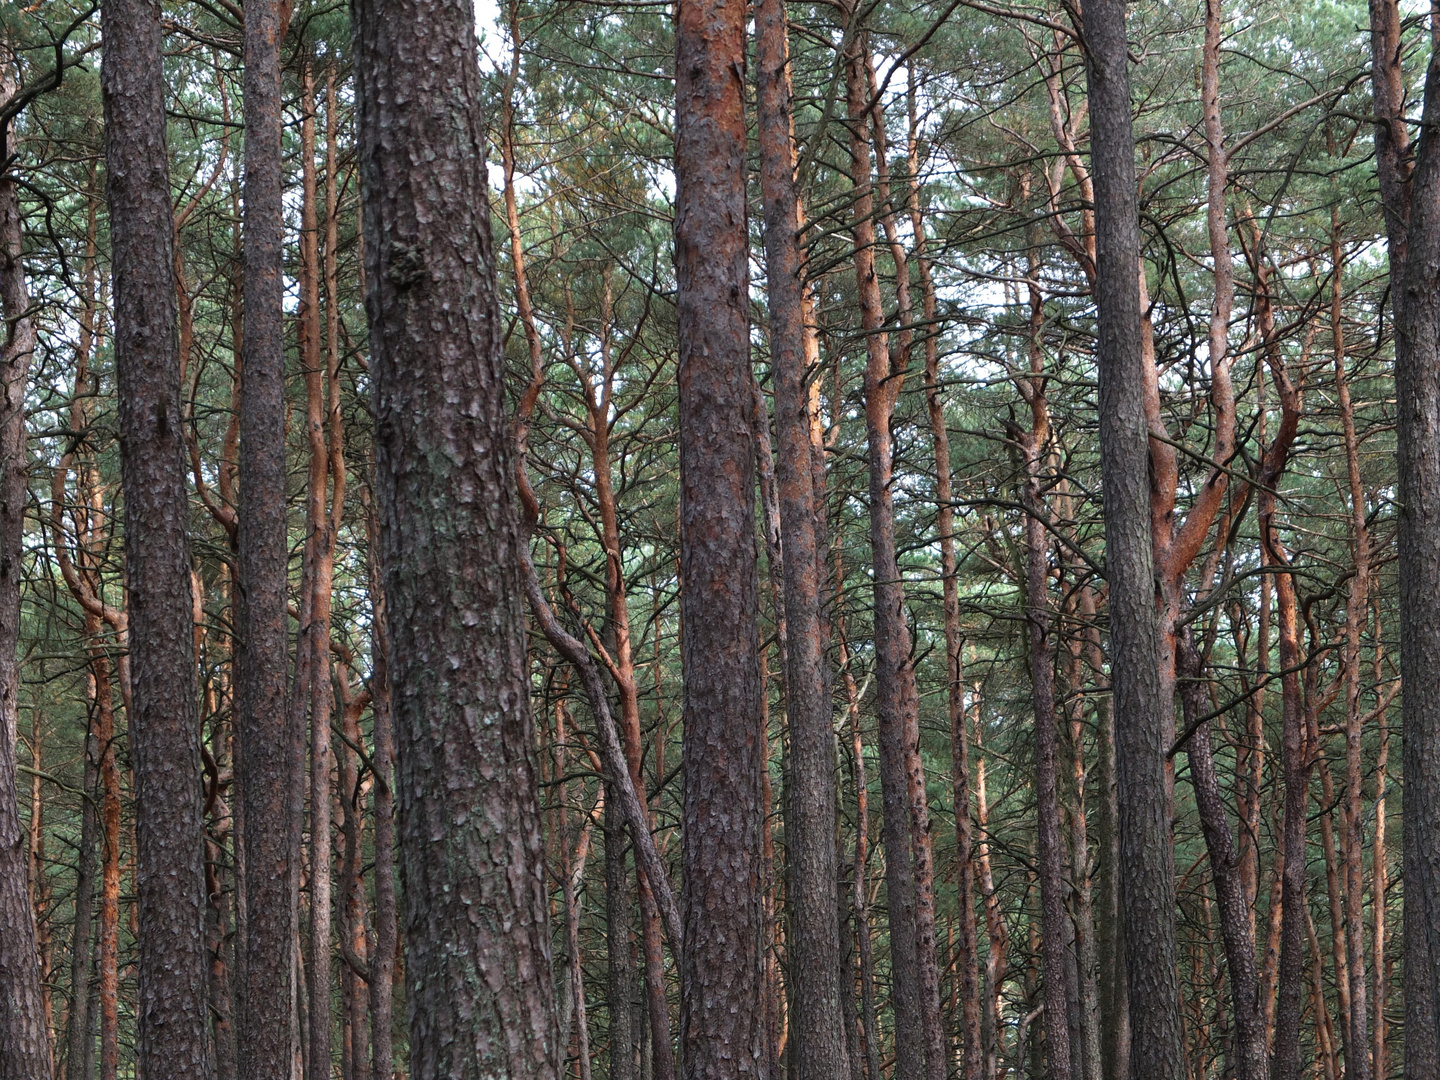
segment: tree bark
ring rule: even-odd
[[[1406,1007],[1406,1076],[1430,1080],[1440,1072],[1440,1009],[1440,968],[1433,960],[1440,952],[1440,751],[1440,150],[1432,126],[1440,122],[1440,52],[1432,50],[1425,81],[1422,129],[1409,190],[1409,223],[1395,298],[1395,355],[1399,504],[1398,532],[1402,705],[1404,859]],[[1392,251],[1392,282],[1397,279]]]
[[[1091,0],[1084,12],[1096,237],[1100,432],[1114,692],[1123,916],[1131,1026],[1130,1073],[1146,1080],[1181,1080],[1185,1067],[1182,1053],[1175,927],[1175,891],[1165,766],[1165,720],[1170,704],[1163,697],[1155,604],[1148,482],[1149,473],[1139,286],[1140,245],[1124,0]]]
[[[555,1015],[521,579],[522,536],[514,486],[503,379],[503,344],[489,216],[474,19],[471,4],[424,0],[384,4],[362,0],[355,10],[356,63],[378,483],[406,911],[406,981],[413,1080],[505,1074],[519,1080],[556,1080],[561,1050]]]
[[[840,989],[838,862],[836,843],[835,741],[831,712],[831,684],[822,614],[822,555],[811,464],[809,378],[799,208],[792,134],[792,97],[784,0],[762,0],[756,7],[757,110],[759,123],[770,346],[778,451],[776,472],[783,551],[786,701],[789,738],[787,842],[790,904],[794,920],[794,978],[795,1062],[800,1080],[839,1080],[847,1069]]]
[[[28,899],[28,836],[20,818],[17,768],[22,557],[28,469],[25,417],[26,381],[37,337],[23,265],[23,227],[18,186],[8,172],[0,178],[0,310],[7,326],[0,347],[0,985],[6,988],[0,995],[0,1080],[49,1080],[51,1065],[49,1035],[44,1023],[41,976],[33,910]],[[0,81],[0,100],[8,102],[20,89],[8,59]],[[5,130],[0,142],[8,144],[12,131]]]
[[[139,927],[138,1066],[149,1080],[209,1075],[202,795],[190,558],[185,529],[188,515],[181,405],[173,247],[175,230],[165,138],[165,89],[159,9],[150,3],[107,0],[103,14],[107,43],[103,69],[115,322],[115,357],[119,410],[132,698],[128,718],[135,785]]]
[[[244,295],[240,416],[236,694],[247,916],[238,1043],[243,1049],[240,1080],[271,1080],[288,1074],[292,1066],[295,926],[291,883],[298,852],[293,849],[290,806],[301,777],[293,774],[287,700],[288,667],[287,564],[283,297],[283,236],[280,45],[285,32],[281,0],[258,0],[247,8],[244,27]]]
[[[1343,814],[1345,940],[1350,998],[1349,1026],[1346,1032],[1346,1068],[1348,1080],[1368,1080],[1372,1077],[1364,950],[1363,733],[1364,718],[1361,712],[1361,638],[1369,618],[1370,558],[1365,492],[1360,470],[1359,447],[1346,367],[1343,315],[1343,267],[1338,206],[1332,209],[1332,286],[1331,325],[1337,401],[1340,410],[1345,447],[1355,569],[1346,606],[1344,664],[1346,711],[1346,784]]]
[[[852,208],[855,270],[867,350],[865,389],[876,666],[876,692],[880,733],[880,763],[887,890],[894,985],[892,1000],[895,1022],[896,1070],[902,1078],[927,1076],[916,911],[916,881],[912,848],[907,768],[908,719],[918,708],[900,573],[895,553],[893,496],[891,490],[894,449],[890,426],[904,371],[893,370],[875,263],[874,197],[871,163],[867,81],[863,34],[856,34],[845,58],[852,178],[855,187]]]
[[[385,595],[379,556],[379,525],[377,508],[372,503],[366,507],[367,556],[372,617],[371,655],[372,723],[374,786],[374,933],[370,956],[369,1002],[371,1018],[371,1064],[373,1080],[392,1080],[395,1074],[393,1050],[393,994],[398,933],[394,863],[395,849],[394,741],[387,656],[389,651]]]
[[[686,945],[681,967],[681,1059],[685,1080],[758,1077],[769,1072],[762,1055],[763,999],[761,821],[761,770],[765,767],[758,636],[758,574],[753,512],[754,473],[751,421],[745,169],[745,6],[742,0],[680,0],[676,20],[675,253],[679,326],[680,502],[684,693],[683,911]]]
[[[1064,880],[1065,858],[1060,813],[1053,653],[1049,642],[1050,616],[1047,601],[1049,568],[1047,536],[1043,521],[1041,458],[1049,435],[1041,393],[1043,379],[1037,375],[1028,382],[1034,425],[1030,432],[1014,433],[1024,458],[1025,549],[1026,553],[1025,614],[1028,627],[1036,766],[1037,834],[1038,874],[1041,894],[1042,956],[1046,1076],[1051,1080],[1071,1080],[1071,1040],[1063,1022],[1067,1014],[1066,971],[1070,925],[1065,906],[1067,892]]]

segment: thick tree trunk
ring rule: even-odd
[[[6,988],[0,995],[0,1080],[50,1080],[50,1045],[43,1014],[42,989],[33,909],[28,901],[28,835],[20,819],[17,764],[19,691],[19,646],[23,540],[28,470],[25,418],[26,381],[37,336],[22,262],[23,232],[18,186],[8,174],[0,177],[0,307],[6,326],[0,346],[0,985]],[[6,69],[0,77],[0,100],[8,102],[20,88],[6,58]],[[7,144],[12,132],[5,130],[0,144]]]
[[[1163,740],[1170,703],[1163,698],[1155,605],[1151,533],[1139,283],[1140,247],[1124,0],[1091,0],[1084,13],[1096,230],[1100,428],[1115,714],[1123,915],[1131,1026],[1130,1074],[1150,1080],[1180,1080],[1183,1074],[1175,928],[1175,892]]]
[[[1409,189],[1409,224],[1402,270],[1396,289],[1395,341],[1400,505],[1398,534],[1404,772],[1407,782],[1403,788],[1406,982],[1406,1076],[1430,1080],[1440,1072],[1440,1018],[1440,966],[1433,962],[1440,953],[1440,737],[1440,147],[1433,131],[1440,120],[1440,52],[1432,52],[1425,82],[1422,130]]]
[[[786,15],[783,0],[763,0],[755,9],[758,106],[771,360],[778,451],[776,473],[783,551],[786,698],[789,735],[787,842],[790,905],[795,925],[790,957],[794,972],[795,1062],[800,1080],[840,1080],[846,1067],[843,1019],[840,1009],[840,957],[836,828],[835,748],[826,634],[822,616],[823,558],[810,456],[811,415],[807,381],[809,377],[798,194],[795,181]]]
[[[745,4],[739,0],[680,0],[676,20],[675,242],[679,327],[680,501],[684,692],[683,908],[685,947],[681,968],[681,1059],[685,1080],[731,1080],[768,1074],[762,1056],[763,999],[761,821],[761,770],[765,767],[758,638],[758,577],[753,512],[754,473],[751,420],[745,170]]]
[[[288,648],[283,293],[283,211],[282,198],[280,44],[284,31],[279,0],[257,0],[247,9],[244,30],[244,286],[242,390],[240,409],[236,695],[247,914],[238,1045],[243,1047],[240,1080],[274,1080],[291,1070],[295,920],[291,888],[294,859],[289,807],[300,776],[293,775],[287,718]]]
[[[862,34],[857,34],[845,58],[852,175],[855,191],[852,207],[855,269],[867,349],[865,384],[876,667],[876,690],[880,732],[880,762],[887,889],[894,985],[892,1000],[895,1022],[896,1068],[900,1077],[927,1076],[916,914],[916,882],[912,846],[907,768],[908,719],[918,708],[900,573],[895,552],[893,495],[891,490],[894,450],[890,424],[904,372],[892,370],[875,260],[875,201],[872,180],[866,63]]]
[[[148,1080],[209,1074],[202,797],[191,575],[186,529],[188,502],[185,475],[173,255],[174,227],[165,139],[165,89],[159,9],[149,3],[109,0],[102,12],[107,41],[103,72],[108,183],[114,274],[115,361],[118,388],[132,696],[128,717],[135,784],[139,929],[138,1065]]]
[[[402,854],[406,897],[406,976],[413,1080],[504,1072],[517,1080],[555,1080],[560,1070],[527,666],[521,573],[522,536],[513,480],[480,104],[481,89],[471,4],[420,0],[383,4],[362,0],[354,14],[372,375],[375,383],[376,450]]]

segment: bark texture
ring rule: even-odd
[[[1425,80],[1422,131],[1410,180],[1408,233],[1395,298],[1395,354],[1400,502],[1398,524],[1402,706],[1405,915],[1406,1022],[1406,1077],[1432,1079],[1439,1073],[1436,1001],[1440,1003],[1440,969],[1433,961],[1440,952],[1440,727],[1440,154],[1435,125],[1440,123],[1440,53],[1432,52]]]
[[[867,352],[865,391],[874,610],[874,633],[886,882],[894,984],[892,998],[895,1021],[896,1071],[901,1077],[923,1077],[927,1063],[923,1017],[917,921],[917,886],[911,839],[906,743],[910,716],[919,710],[895,542],[894,507],[891,489],[894,455],[891,421],[903,378],[903,369],[893,369],[875,262],[875,196],[872,174],[867,70],[863,35],[856,34],[845,57],[852,179],[855,186],[852,208],[855,271]]]
[[[794,914],[793,963],[802,976],[792,980],[795,1015],[794,1060],[800,1080],[839,1080],[847,1066],[840,992],[838,853],[834,839],[836,826],[835,739],[832,723],[831,683],[822,610],[823,555],[811,458],[811,412],[807,387],[809,355],[799,234],[801,226],[792,135],[792,97],[784,0],[763,0],[755,8],[758,112],[771,361],[777,443],[776,474],[783,553],[787,717],[790,735],[788,840],[789,901]]]
[[[1163,738],[1170,704],[1163,699],[1157,631],[1148,481],[1149,474],[1139,282],[1140,244],[1124,0],[1091,0],[1084,13],[1095,213],[1101,455],[1109,596],[1121,868],[1121,899],[1131,1032],[1130,1075],[1151,1080],[1178,1080],[1185,1075],[1176,960],[1175,891]]]
[[[680,0],[676,20],[675,241],[679,327],[680,507],[684,693],[683,907],[685,950],[681,968],[681,1062],[685,1080],[730,1080],[767,1075],[770,1065],[762,1059],[763,985],[762,955],[761,774],[765,761],[758,640],[758,588],[748,335],[748,260],[745,173],[745,6],[742,0]]]
[[[111,223],[116,362],[128,594],[131,700],[128,718],[135,787],[139,936],[138,1065],[148,1079],[205,1077],[209,1069],[202,793],[190,566],[173,254],[175,220],[170,202],[160,10],[151,0],[107,0],[103,14],[107,43],[103,69],[108,197]]]
[[[41,971],[37,950],[34,914],[28,896],[28,835],[19,815],[17,759],[20,666],[18,656],[23,568],[21,556],[28,471],[24,405],[27,377],[37,338],[22,261],[23,228],[18,187],[8,172],[0,177],[0,312],[6,321],[0,345],[0,985],[6,989],[0,995],[0,1080],[50,1080],[50,1046],[44,1019]],[[0,100],[8,101],[19,89],[8,64],[0,80]]]
[[[293,971],[296,934],[291,884],[294,858],[290,820],[291,793],[302,777],[293,774],[287,724],[288,641],[283,292],[283,211],[282,198],[280,44],[284,31],[279,0],[252,0],[244,15],[244,233],[242,375],[240,411],[236,701],[246,919],[237,1045],[242,1047],[240,1080],[273,1080],[291,1070]]]
[[[559,1072],[560,1046],[554,1003],[520,570],[522,541],[504,399],[502,342],[490,224],[473,7],[463,0],[361,1],[355,8],[356,60],[371,350],[393,722],[395,727],[401,859],[406,898],[406,984],[410,1021],[411,1075],[416,1080],[555,1079]]]

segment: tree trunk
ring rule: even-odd
[[[1237,1080],[1265,1080],[1268,1074],[1264,1025],[1261,1017],[1249,899],[1238,871],[1235,847],[1210,745],[1209,721],[1199,725],[1187,744],[1192,783],[1204,833],[1219,908],[1222,938],[1231,990],[1231,1015],[1235,1036],[1235,1067]],[[1177,660],[1186,730],[1209,711],[1208,684],[1200,678],[1201,660],[1188,627],[1181,635]]]
[[[387,612],[379,556],[379,524],[376,506],[367,505],[366,522],[369,587],[372,611],[371,671],[374,790],[374,842],[375,858],[373,882],[375,902],[374,934],[370,957],[369,1002],[371,1021],[371,1063],[373,1080],[392,1080],[395,1075],[393,1048],[393,993],[398,935],[394,865],[395,842],[394,749],[387,656],[388,652]]]
[[[420,1080],[502,1071],[519,1080],[554,1080],[560,1072],[560,1040],[556,1026],[521,581],[522,536],[513,479],[503,380],[503,349],[488,206],[476,41],[470,6],[415,0],[388,5],[362,0],[355,12],[356,63],[379,501],[405,891],[407,1001],[410,1015],[411,1077]]]
[[[1123,917],[1131,1026],[1130,1072],[1147,1080],[1181,1080],[1183,1073],[1175,927],[1175,890],[1166,780],[1164,735],[1170,703],[1162,698],[1153,573],[1139,283],[1140,243],[1123,0],[1091,0],[1084,13],[1096,230],[1100,431],[1114,691]]]
[[[50,1080],[50,1036],[44,1025],[41,978],[33,910],[28,899],[28,837],[20,818],[17,768],[22,557],[28,469],[25,417],[26,381],[37,337],[22,262],[23,230],[18,186],[8,173],[0,178],[0,307],[8,329],[0,346],[0,984],[7,988],[0,996],[0,1080]],[[0,83],[0,100],[8,102],[20,88],[7,61]],[[0,131],[0,144],[8,144],[12,132]]]
[[[758,638],[758,580],[753,511],[754,473],[751,427],[745,168],[745,6],[741,0],[680,0],[676,20],[675,254],[679,326],[680,510],[684,691],[683,914],[686,945],[681,968],[681,1058],[685,1080],[758,1077],[769,1072],[762,1055],[763,999],[761,821],[761,770],[765,767]]]
[[[871,164],[867,82],[863,35],[857,33],[845,58],[852,175],[855,188],[852,206],[855,270],[867,350],[865,384],[876,667],[876,693],[880,732],[880,762],[887,889],[894,984],[892,999],[895,1021],[896,1071],[903,1078],[927,1076],[916,916],[916,880],[913,862],[907,770],[908,719],[918,708],[900,573],[895,552],[893,495],[891,489],[894,449],[890,426],[903,372],[892,370],[875,261],[874,199]]]
[[[1370,602],[1370,558],[1365,493],[1360,470],[1359,446],[1347,376],[1343,319],[1343,272],[1339,208],[1332,208],[1332,288],[1331,325],[1337,400],[1340,409],[1347,464],[1355,570],[1346,607],[1344,664],[1346,711],[1346,786],[1343,812],[1345,939],[1350,997],[1350,1021],[1346,1034],[1346,1080],[1371,1080],[1371,1065],[1364,944],[1364,863],[1363,770],[1360,653]]]
[[[633,1029],[634,1010],[638,995],[631,929],[632,904],[629,893],[627,864],[625,854],[625,832],[617,795],[607,789],[604,816],[605,851],[605,917],[608,979],[607,994],[609,1021],[609,1080],[636,1080],[640,1032]]]
[[[175,231],[165,140],[165,91],[159,11],[148,3],[108,0],[103,15],[108,44],[104,66],[107,173],[113,253],[116,373],[118,389],[132,697],[128,718],[136,797],[139,971],[137,1064],[148,1079],[206,1076],[209,1070],[202,794],[190,558],[185,529],[188,512],[183,439],[173,249]]]
[[[85,617],[86,642],[90,650],[90,669],[87,674],[88,728],[84,751],[82,820],[75,891],[71,965],[71,1006],[67,1019],[65,1080],[91,1080],[94,1070],[94,1046],[91,1004],[96,956],[94,919],[98,844],[100,839],[100,763],[104,749],[99,740],[102,710],[110,710],[108,659],[95,640],[101,624],[99,616],[87,610]],[[88,418],[82,402],[89,389],[91,358],[96,346],[96,251],[98,195],[93,185],[88,192],[86,256],[84,265],[83,306],[78,319],[80,331],[70,424],[74,430],[83,430]],[[87,499],[81,515],[87,526],[92,526]],[[78,498],[85,499],[92,493],[81,483]],[[62,501],[66,476],[61,474]],[[102,702],[99,695],[102,689],[107,699]],[[91,170],[92,185],[97,170]]]
[[[776,469],[783,550],[786,703],[789,734],[787,844],[790,904],[794,920],[793,970],[803,974],[792,981],[796,1019],[795,1059],[799,1080],[840,1080],[847,1068],[841,1009],[837,847],[834,840],[836,814],[835,743],[831,712],[831,687],[822,614],[823,550],[817,532],[816,496],[811,465],[809,378],[798,195],[795,180],[786,12],[782,0],[763,0],[755,9],[757,84],[771,361],[778,451]]]
[[[289,1074],[292,1067],[293,954],[296,933],[290,880],[298,854],[293,848],[289,807],[301,776],[293,775],[287,710],[288,648],[283,288],[283,238],[280,43],[284,35],[281,0],[257,0],[246,11],[244,30],[244,297],[240,418],[236,694],[247,918],[238,1042],[243,1049],[240,1080],[269,1080]]]
[[[1066,970],[1070,925],[1065,907],[1064,850],[1060,814],[1053,656],[1049,642],[1048,549],[1041,492],[1041,457],[1049,434],[1039,394],[1041,379],[1032,379],[1030,395],[1036,423],[1031,432],[1015,433],[1024,453],[1024,478],[1026,574],[1025,615],[1028,626],[1035,742],[1036,774],[1038,873],[1041,897],[1041,928],[1046,1074],[1049,1080],[1071,1080],[1071,1041],[1064,1022],[1067,1015]]]

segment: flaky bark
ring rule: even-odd
[[[1434,128],[1440,121],[1440,52],[1432,51],[1425,80],[1421,135],[1410,180],[1408,232],[1398,276],[1392,247],[1392,294],[1395,299],[1395,360],[1399,498],[1398,534],[1402,707],[1405,922],[1406,1024],[1406,1077],[1432,1079],[1440,1072],[1440,966],[1433,961],[1440,953],[1440,748],[1440,150]],[[1403,130],[1398,119],[1391,132]],[[1396,117],[1404,112],[1394,101]]]
[[[174,229],[165,138],[165,89],[159,9],[149,3],[109,0],[103,10],[107,42],[102,85],[105,93],[106,153],[114,277],[115,359],[118,390],[132,694],[128,717],[135,786],[139,933],[138,1065],[149,1079],[206,1076],[209,1069],[201,776],[190,561],[185,529],[188,512],[183,441],[173,256]]]
[[[766,740],[762,717],[758,633],[758,577],[753,513],[754,469],[752,456],[745,172],[745,7],[742,0],[680,0],[676,18],[675,254],[679,329],[680,509],[684,692],[683,912],[686,947],[681,967],[681,1059],[685,1080],[729,1080],[768,1074],[762,1055],[763,958],[762,953],[761,778]]]
[[[410,1020],[410,1075],[417,1080],[504,1075],[520,1080],[555,1080],[560,1071],[528,679],[520,563],[523,541],[513,481],[503,379],[503,345],[489,217],[474,19],[470,4],[419,0],[383,4],[362,0],[354,14],[372,378],[375,384],[376,449],[402,857],[406,898],[406,986]]]
[[[292,845],[290,801],[302,777],[294,775],[287,719],[288,648],[283,293],[283,211],[282,198],[280,44],[284,34],[281,0],[253,0],[244,15],[244,295],[240,413],[236,697],[235,703],[244,843],[246,928],[238,1044],[243,1049],[239,1080],[271,1080],[290,1071],[292,1047],[292,968],[296,934],[291,885],[297,854]]]
[[[1148,1080],[1179,1080],[1184,1075],[1175,935],[1175,891],[1165,771],[1164,718],[1170,711],[1163,695],[1155,607],[1148,479],[1149,473],[1139,286],[1140,243],[1123,0],[1091,0],[1083,12],[1091,122],[1091,162],[1095,208],[1101,451],[1114,692],[1123,912],[1131,1026],[1130,1074]]]
[[[783,552],[786,702],[790,741],[787,819],[790,906],[795,921],[791,964],[798,976],[792,981],[795,1016],[794,1063],[800,1080],[839,1080],[846,1067],[840,988],[837,849],[834,840],[836,811],[835,742],[831,716],[831,688],[822,613],[823,554],[817,533],[816,495],[811,465],[809,379],[798,193],[795,178],[786,18],[784,0],[763,0],[756,8],[756,71],[772,381],[775,395],[776,473]]]
[[[28,835],[20,819],[17,766],[20,665],[18,655],[23,567],[21,558],[28,471],[25,417],[26,382],[36,338],[22,259],[22,222],[18,186],[8,171],[0,177],[0,308],[6,324],[0,342],[0,985],[6,989],[0,995],[0,1080],[50,1080],[50,1046],[43,1013],[42,986],[33,909],[28,901]],[[8,102],[19,89],[6,55],[4,72],[0,76],[0,99]],[[9,129],[0,142],[8,143]]]

